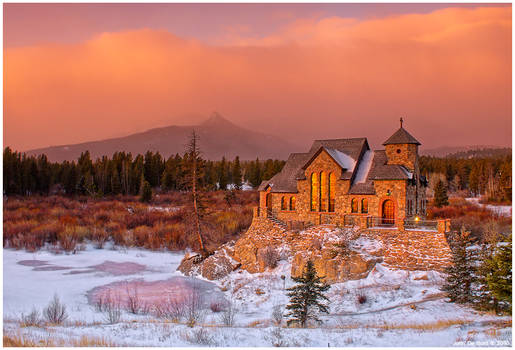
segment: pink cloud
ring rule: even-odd
[[[511,143],[511,8],[444,9],[428,14],[416,14],[366,20],[334,17],[296,21],[270,36],[256,38],[240,29],[220,38],[223,45],[207,45],[195,40],[185,40],[167,32],[146,29],[103,34],[85,42],[73,45],[46,45],[4,49],[4,143],[23,150],[43,146],[99,139],[174,123],[179,117],[193,113],[206,115],[215,109],[242,125],[280,134],[295,141],[324,137],[349,137],[368,136],[373,143],[379,143],[392,132],[400,115],[407,116],[407,128],[428,147],[443,144]],[[441,138],[434,139],[436,129]]]

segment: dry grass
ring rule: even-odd
[[[96,199],[84,197],[71,198],[55,196],[43,197],[10,197],[4,201],[3,242],[5,248],[26,249],[33,252],[48,244],[52,245],[55,251],[74,252],[86,241],[91,242],[101,249],[107,240],[111,240],[117,245],[126,247],[135,246],[155,250],[181,250],[188,247],[196,249],[197,241],[194,235],[190,234],[192,217],[189,205],[190,193],[174,193],[160,196],[149,204],[140,203],[137,197],[124,197]],[[205,217],[203,228],[204,240],[209,249],[215,248],[228,241],[234,239],[250,225],[252,218],[252,206],[257,204],[257,191],[242,191],[235,194],[235,200],[229,206],[224,199],[223,191],[205,193],[204,204],[209,211]]]
[[[439,320],[434,322],[420,323],[410,323],[396,324],[392,323],[372,324],[346,323],[344,319],[341,320],[336,328],[343,329],[349,329],[370,328],[377,329],[385,331],[396,330],[407,330],[430,331],[437,331],[458,325],[464,325],[468,324],[472,322],[471,320],[453,319],[455,320]]]
[[[430,331],[436,331],[448,328],[454,326],[459,325],[463,325],[471,323],[473,321],[467,320],[456,319],[454,320],[439,320],[434,322],[422,323],[415,323],[393,324],[388,324],[378,325],[372,328],[379,328],[385,330],[407,330]]]
[[[488,229],[487,225],[495,224],[498,231],[506,233],[511,231],[511,217],[500,216],[485,207],[481,207],[473,203],[468,202],[461,198],[454,198],[450,200],[450,204],[441,208],[433,207],[429,207],[427,211],[427,218],[431,220],[442,218],[447,218],[451,219],[451,225],[453,230],[459,231],[463,225],[464,227],[474,235],[482,239]]]
[[[3,346],[6,347],[111,347],[118,346],[103,337],[82,336],[78,339],[72,339],[68,340],[51,338],[41,339],[35,341],[21,334],[13,335],[9,335],[3,334]]]

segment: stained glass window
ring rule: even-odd
[[[329,178],[329,212],[334,212],[335,210],[335,189],[336,177],[334,173],[330,173]]]
[[[321,172],[320,177],[320,211],[324,211],[323,212],[327,211],[328,203],[328,192],[327,173],[325,172]]]
[[[353,200],[352,198],[351,205],[351,212],[354,213],[358,213],[358,201],[355,197]]]
[[[315,173],[312,173],[311,178],[311,211],[317,211],[317,207],[319,194],[319,179],[317,175],[319,174]]]

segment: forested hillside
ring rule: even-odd
[[[453,192],[464,192],[463,194],[467,196],[476,196],[480,195],[485,196],[487,200],[495,202],[511,202],[512,174],[512,160],[511,153],[500,152],[488,157],[483,156],[479,157],[472,157],[469,152],[465,152],[442,158],[424,156],[420,157],[420,165],[421,173],[429,179],[430,192],[440,179],[446,184],[448,191]]]
[[[164,191],[187,190],[189,185],[188,174],[190,163],[188,156],[177,154],[166,159],[158,152],[148,152],[144,155],[134,156],[130,153],[116,152],[111,159],[105,156],[94,161],[91,158],[89,152],[82,153],[77,161],[49,162],[45,155],[31,156],[14,151],[7,147],[4,151],[4,195],[58,194],[99,196],[125,194],[123,195],[138,195],[141,185],[146,180],[153,188]],[[234,188],[241,188],[244,182],[255,188],[263,181],[270,178],[282,169],[285,161],[268,159],[269,160],[240,161],[237,156],[234,160],[226,160],[216,161],[202,160],[200,166],[200,183],[206,190],[227,189],[229,184],[234,184]]]

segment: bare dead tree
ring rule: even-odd
[[[203,256],[205,256],[208,254],[204,244],[204,242],[201,231],[200,220],[198,197],[198,182],[199,178],[198,173],[198,164],[200,157],[200,149],[198,145],[198,141],[199,137],[194,130],[190,136],[190,138],[187,147],[187,152],[190,158],[191,164],[191,185],[193,201],[193,206],[196,232],[198,241],[200,246],[200,250]]]

